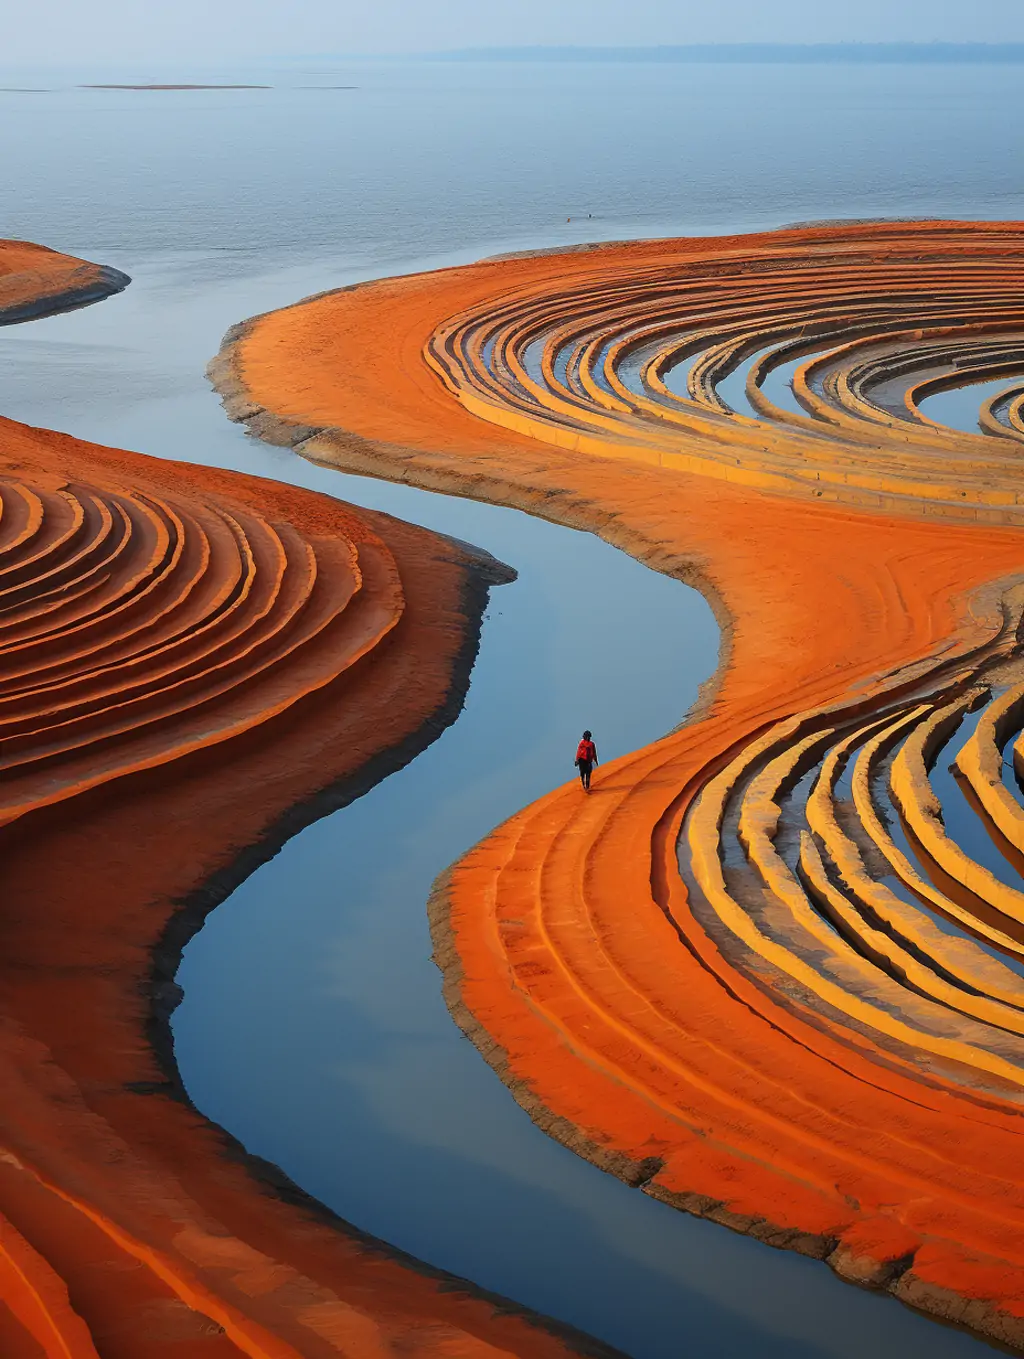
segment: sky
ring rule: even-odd
[[[641,45],[719,42],[952,41],[1024,41],[1024,0],[827,0],[629,0],[441,0],[91,0],[0,0],[1,64],[42,64],[83,61],[204,64],[259,57],[425,51],[463,47],[546,44]]]

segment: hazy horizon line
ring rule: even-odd
[[[677,61],[812,60],[897,61],[901,60],[954,61],[974,58],[983,61],[1024,61],[1024,41],[992,42],[977,41],[955,42],[946,40],[884,41],[845,40],[836,42],[723,42],[684,44],[640,45],[562,45],[480,46],[414,54],[429,60],[568,61],[607,61],[621,59],[645,61]]]
[[[569,45],[565,44],[495,45],[438,50],[278,53],[232,58],[206,53],[190,59],[163,54],[141,58],[124,55],[95,59],[44,61],[0,60],[0,70],[91,70],[120,71],[143,67],[152,72],[183,69],[202,70],[289,68],[308,63],[425,62],[651,63],[764,64],[804,63],[881,64],[1024,64],[1024,41],[974,41],[922,40],[908,41],[847,40],[831,42],[722,42],[646,45]]]

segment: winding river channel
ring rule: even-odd
[[[237,191],[234,212],[262,214],[264,244],[245,228],[230,236],[222,186],[194,121],[146,123],[150,109],[138,102],[139,118],[155,138],[148,165],[139,159],[139,126],[121,128],[138,179],[126,188],[123,160],[109,152],[115,191],[138,209],[138,242],[107,204],[95,207],[93,230],[48,232],[45,193],[21,233],[123,269],[135,279],[127,293],[97,307],[0,333],[0,409],[7,415],[113,445],[271,476],[383,510],[482,546],[517,569],[517,582],[493,590],[465,711],[427,751],[362,798],[301,832],[215,911],[187,949],[178,978],[186,996],[174,1019],[175,1052],[189,1093],[201,1110],[348,1220],[419,1257],[599,1336],[639,1359],[757,1355],[964,1358],[988,1347],[917,1316],[891,1300],[842,1285],[825,1267],[675,1212],[580,1160],[537,1130],[452,1022],[443,1006],[424,905],[435,876],[502,819],[568,777],[579,728],[592,726],[605,758],[635,748],[677,725],[716,666],[719,635],[709,608],[695,591],[650,571],[596,539],[507,510],[318,469],[289,452],[255,444],[227,422],[202,374],[231,323],[322,289],[364,278],[573,239],[572,228],[463,197],[471,222],[451,231],[452,253],[440,259],[441,227],[428,230],[412,206],[392,203],[396,175],[415,173],[408,138],[374,176],[355,141],[345,144],[364,176],[378,227],[395,210],[407,225],[379,249],[366,231],[345,254],[321,238],[290,255],[276,238],[269,181]],[[630,219],[630,184],[603,178],[598,188],[616,195],[616,211],[575,233],[605,236],[762,225],[803,215],[835,215],[823,181],[802,196],[789,185],[755,215],[731,199],[719,210],[709,179],[700,211],[665,197],[660,218]],[[79,164],[66,163],[73,189],[98,205],[99,151],[117,112],[109,98],[87,107],[77,95],[82,125],[71,142],[92,148],[92,188]],[[301,176],[308,147],[286,164],[283,134],[271,148],[281,175]],[[908,205],[886,184],[858,202],[894,211]],[[53,174],[59,159],[56,121],[38,133]]]

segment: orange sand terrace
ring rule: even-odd
[[[1024,1348],[1024,981],[1024,895],[1009,883],[1024,861],[1024,811],[999,772],[1024,710],[1018,643],[1024,559],[1020,381],[984,408],[977,436],[936,427],[917,404],[946,385],[1024,372],[1019,296],[1024,279],[1024,227],[937,223],[802,229],[751,237],[638,243],[504,260],[341,290],[235,327],[211,373],[235,419],[319,462],[510,505],[594,532],[657,568],[698,583],[714,602],[726,639],[715,691],[687,727],[599,771],[589,799],[574,784],[556,790],[497,829],[439,882],[431,913],[451,1011],[537,1122],[583,1155],[667,1202],[827,1261],[843,1276]],[[975,733],[956,757],[960,779],[1010,866],[1001,879],[970,859],[944,824],[929,773],[966,714],[982,709]],[[763,383],[774,368],[795,360],[795,411],[769,401]],[[731,409],[717,383],[750,360],[749,414]]]
[[[426,746],[460,710],[488,584],[508,577],[501,565],[410,525],[281,484],[119,451],[0,419],[0,834],[4,869],[0,951],[0,1352],[7,1359],[142,1359],[159,1354],[285,1359],[399,1355],[550,1357],[610,1351],[405,1257],[333,1217],[190,1108],[173,1065],[167,1026],[180,950],[210,908],[307,821],[351,799]],[[53,276],[81,278],[95,267],[67,260]],[[13,275],[9,295],[30,300],[31,285]],[[35,251],[0,252],[13,268]]]

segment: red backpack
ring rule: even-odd
[[[576,761],[586,761],[592,763],[596,753],[596,748],[593,742],[582,738],[578,746],[576,757]]]

